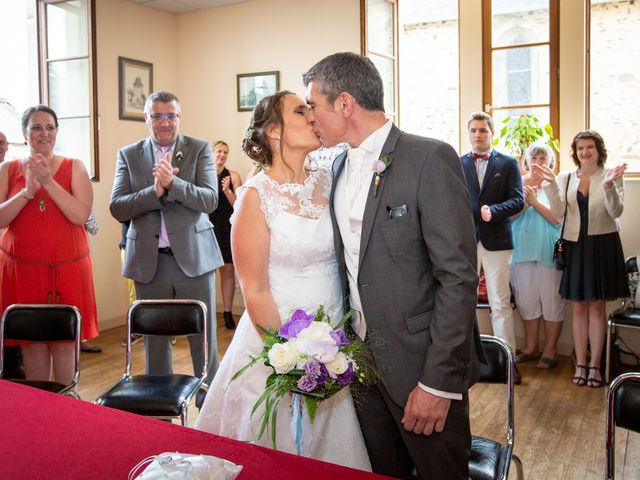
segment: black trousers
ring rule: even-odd
[[[382,384],[367,389],[362,399],[358,400],[358,417],[374,472],[380,474],[403,479],[415,479],[414,467],[420,479],[436,480],[441,479],[468,479],[468,466],[471,443],[468,406],[468,395],[464,394],[462,400],[452,400],[443,431],[429,436],[419,435],[406,431],[401,422],[405,409],[393,401]]]

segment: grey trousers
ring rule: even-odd
[[[158,267],[155,275],[149,283],[135,282],[136,295],[138,299],[193,299],[202,301],[207,306],[207,327],[209,334],[209,366],[205,383],[210,384],[218,368],[216,327],[215,278],[215,271],[208,272],[198,277],[188,277],[179,266],[172,255],[160,253],[158,257]],[[145,336],[144,340],[146,356],[146,374],[172,374],[172,352],[171,339],[167,337]],[[194,373],[200,375],[204,362],[204,358],[202,350],[202,339],[200,335],[188,336]]]

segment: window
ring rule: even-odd
[[[24,144],[24,138],[21,128],[21,117],[25,109],[40,102],[38,63],[36,7],[35,1],[15,0],[1,0],[0,5],[0,18],[2,18],[2,28],[0,28],[0,56],[3,68],[0,77],[0,131],[4,132],[10,144],[6,160],[21,158],[28,154],[29,150]]]
[[[458,2],[450,0],[403,0],[398,3],[399,33],[399,75],[402,80],[400,84],[400,120],[403,130],[420,135],[444,140],[455,147],[459,147],[459,108],[460,104],[459,69],[459,35]]]
[[[398,76],[396,19],[397,15],[397,0],[361,0],[362,30],[362,42],[363,54],[370,58],[380,72],[384,86],[384,106],[387,117],[397,123],[398,109],[398,103],[397,80]]]
[[[604,138],[608,152],[608,163],[615,164],[626,162],[629,166],[627,173],[640,176],[640,118],[638,114],[640,110],[640,31],[640,3],[632,0],[589,0],[589,41],[587,119],[589,128],[597,130]]]
[[[483,0],[483,96],[484,110],[493,116],[497,131],[503,119],[509,116],[516,116],[522,113],[531,113],[537,116],[542,124],[551,123],[556,138],[559,134],[558,129],[558,0]]]
[[[55,151],[84,161],[91,178],[98,180],[97,121],[95,95],[95,67],[92,54],[94,30],[92,21],[94,8],[93,0],[38,0],[40,39],[41,98],[56,111],[60,125]]]
[[[3,27],[0,31],[0,55],[5,65],[11,66],[10,70],[0,77],[0,129],[6,133],[11,145],[7,158],[18,158],[28,154],[20,124],[22,114],[27,107],[40,103],[48,104],[55,110],[59,118],[60,128],[55,149],[62,154],[80,159],[85,162],[90,176],[97,181],[98,175],[97,136],[97,119],[95,95],[95,70],[92,53],[93,39],[93,0],[3,0],[0,4],[0,16],[3,20]]]

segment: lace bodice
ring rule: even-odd
[[[323,167],[310,173],[304,184],[280,184],[262,172],[248,180],[238,191],[238,202],[249,188],[253,188],[259,193],[261,205],[270,234],[270,244],[268,268],[270,288],[282,320],[287,319],[294,309],[303,308],[314,312],[321,303],[333,321],[339,321],[341,304],[338,272],[333,241],[333,233],[329,209],[329,198],[331,187],[331,171]]]

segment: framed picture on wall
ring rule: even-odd
[[[279,90],[279,71],[271,71],[265,72],[242,74],[237,74],[237,107],[238,111],[252,111],[260,100],[265,97],[273,94]]]
[[[153,90],[153,65],[150,63],[123,57],[118,57],[119,85],[119,119],[125,120],[144,121],[144,104],[146,99]]]

